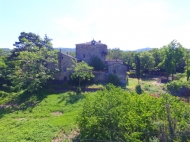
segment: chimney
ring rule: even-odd
[[[100,43],[101,43],[101,40],[97,41]]]

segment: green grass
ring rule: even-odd
[[[141,79],[140,82],[141,87],[144,93],[145,92],[149,94],[162,94],[166,93],[166,89],[165,85],[161,83],[156,83],[158,82],[154,79]],[[128,84],[127,89],[131,90],[131,91],[135,90],[135,88],[138,84],[138,80],[135,78],[129,78],[129,86]]]
[[[1,91],[0,96],[0,130],[1,134],[0,137],[0,141],[6,141],[4,142],[13,141],[23,141],[21,142],[30,141],[42,142],[51,141],[54,139],[60,138],[60,141],[64,141],[69,137],[73,138],[75,135],[71,136],[73,133],[78,131],[77,123],[76,122],[77,118],[80,113],[82,108],[85,95],[92,95],[95,93],[85,93],[77,94],[74,92],[67,92],[58,94],[54,94],[48,93],[48,90],[42,90],[35,93],[29,95],[29,94],[23,91],[16,93],[6,93]],[[161,94],[167,92],[162,88],[165,88],[164,84],[158,83],[153,79],[141,79],[141,87],[143,91],[149,94]],[[129,85],[127,86],[127,90],[134,91],[136,86],[138,85],[138,80],[135,78],[129,78]],[[89,88],[104,88],[104,85],[90,85]]]
[[[40,141],[38,142],[45,141],[50,141],[58,136],[62,132],[68,134],[72,131],[77,129],[76,119],[80,112],[82,107],[84,94],[76,94],[73,92],[66,92],[68,93],[54,94],[50,94],[40,99],[33,95],[33,96],[21,101],[19,105],[15,109],[12,105],[8,108],[0,108],[0,133],[1,131],[0,140],[3,141]],[[28,105],[27,101],[35,102],[35,105]]]

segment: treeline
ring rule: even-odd
[[[152,50],[139,52],[131,51],[123,51],[118,48],[108,50],[108,59],[119,59],[123,60],[130,70],[134,70],[136,67],[136,57],[137,55],[140,59],[140,64],[141,70],[142,72],[151,74],[151,72],[165,72],[166,77],[168,78],[169,76],[174,74],[178,72],[178,73],[182,73],[186,72],[187,78],[188,80],[189,78],[190,73],[189,60],[189,50],[184,47],[178,42],[174,40],[170,43],[160,48],[153,48]]]

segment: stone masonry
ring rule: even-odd
[[[96,56],[100,58],[103,62],[106,60],[107,50],[107,46],[106,44],[102,44],[101,41],[97,42],[94,40],[90,41],[92,42],[80,43],[82,44],[76,44],[76,58],[82,60],[83,60],[88,63],[89,63],[89,62],[91,58]]]
[[[94,71],[95,78],[94,80],[106,81],[109,74],[113,74],[117,75],[121,83],[126,83],[126,75],[127,67],[124,65],[122,60],[116,60],[118,59],[110,60],[106,60],[107,50],[107,45],[102,43],[100,42],[102,41],[95,42],[97,41],[93,40],[90,42],[83,43],[79,44],[76,44],[76,58],[73,57],[67,54],[61,53],[61,50],[58,54],[58,67],[60,71],[55,75],[55,79],[58,80],[62,80],[67,81],[69,80],[69,76],[72,72],[73,71],[69,70],[73,64],[73,61],[71,60],[82,61],[86,61],[84,62],[89,63],[91,58],[96,56],[100,58],[107,66],[107,71],[103,72],[99,72],[99,73]]]
[[[56,73],[55,78],[57,80],[61,80],[68,81],[69,79],[69,75],[73,72],[69,69],[72,67],[73,63],[72,59],[73,60],[75,60],[79,61],[77,59],[67,54],[63,53],[61,53],[61,50],[58,54],[58,65],[59,71],[60,72]]]

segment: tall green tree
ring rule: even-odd
[[[17,57],[21,51],[35,52],[35,50],[37,50],[41,48],[48,48],[46,49],[51,50],[53,49],[51,41],[53,40],[51,39],[46,35],[45,36],[43,40],[40,36],[30,32],[30,33],[21,32],[19,37],[18,38],[19,41],[16,42],[12,45],[16,47],[11,51],[12,53],[10,57],[13,58],[13,57]]]
[[[163,58],[164,58],[162,62],[161,61],[160,66],[163,66],[166,72],[166,73],[167,80],[170,74],[172,75],[172,79],[173,81],[173,76],[176,72],[176,68],[182,64],[185,64],[185,58],[184,60],[185,50],[180,43],[179,43],[175,40],[174,39],[171,43],[166,46],[163,47],[164,53]]]
[[[148,70],[150,76],[152,70],[154,69],[155,65],[155,61],[153,56],[151,52],[147,51],[143,52],[140,53],[141,67],[142,70]]]
[[[155,71],[160,70],[162,70],[162,68],[158,65],[162,62],[163,58],[162,53],[162,49],[154,48],[150,51],[154,59],[153,59],[155,63],[154,65],[154,69]]]
[[[30,92],[32,92],[42,87],[49,79],[53,79],[54,74],[56,71],[56,66],[51,67],[50,64],[52,65],[52,64],[56,65],[57,61],[57,52],[56,52],[52,50],[46,50],[48,49],[42,47],[40,50],[36,50],[36,52],[32,52],[24,51],[20,52],[19,56],[17,57],[15,61],[13,61],[15,66],[14,65],[14,70],[10,75],[10,77],[12,81],[12,83],[16,90],[25,89]],[[36,48],[38,47],[33,47]]]
[[[44,39],[42,39],[37,35],[33,33],[28,33],[22,32],[19,37],[19,41],[14,43],[15,48],[13,49],[12,53],[9,58],[9,69],[11,70],[9,75],[10,81],[11,79],[12,84],[16,90],[24,89],[31,92],[38,89],[44,85],[49,79],[53,79],[54,73],[56,72],[57,56],[57,52],[53,50],[51,40],[45,35]]]
[[[73,71],[74,72],[70,75],[71,77],[71,79],[76,79],[77,77],[79,86],[80,89],[80,86],[81,82],[85,80],[89,80],[94,77],[93,72],[92,74],[93,67],[89,66],[88,64],[83,61],[82,62],[78,62],[75,60],[73,60],[73,64],[71,68],[69,69]]]
[[[140,82],[139,82],[141,75],[140,71],[141,69],[140,70],[141,63],[140,65],[140,60],[139,56],[136,56],[136,74],[138,81],[139,86],[140,84]]]
[[[189,81],[190,75],[190,54],[188,50],[186,53],[186,62],[185,71],[187,79],[187,81]]]

